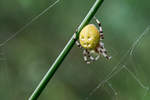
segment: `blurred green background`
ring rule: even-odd
[[[39,98],[39,100],[84,100],[88,97],[88,100],[150,100],[150,92],[144,86],[150,87],[150,78],[149,80],[150,72],[150,47],[149,43],[150,37],[148,30],[145,35],[141,40],[133,51],[131,56],[128,51],[132,44],[133,44],[146,28],[149,29],[150,21],[150,0],[104,0],[103,4],[96,14],[96,16],[102,23],[105,37],[104,41],[107,51],[113,58],[109,61],[102,57],[97,61],[89,65],[87,65],[83,60],[82,51],[75,45],[48,85]],[[81,22],[95,1],[96,0],[60,0],[60,2],[53,7],[30,25],[19,33],[19,34],[9,41],[4,45],[0,47],[0,100],[27,100],[49,68],[61,51],[74,32],[76,28]],[[55,2],[55,0],[0,0],[0,44],[7,40],[9,38],[22,27],[46,8]],[[112,77],[106,77],[117,64],[119,64],[118,69],[125,65],[127,69],[131,71],[131,73],[124,69],[120,71]],[[109,78],[111,79],[91,94],[90,93],[102,81]],[[113,91],[117,91],[117,95],[115,96]],[[95,23],[94,19],[89,23]],[[110,84],[113,87],[109,87]]]

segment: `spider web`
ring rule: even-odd
[[[91,96],[93,96],[99,90],[104,86],[107,86],[106,91],[111,92],[112,92],[112,95],[114,95],[114,100],[118,100],[119,96],[118,98],[119,93],[117,89],[112,85],[110,81],[114,79],[112,78],[116,76],[122,71],[125,71],[140,85],[138,86],[145,90],[145,93],[143,94],[144,98],[149,92],[149,86],[146,86],[144,82],[138,77],[137,76],[134,72],[129,69],[131,68],[128,68],[129,58],[132,59],[132,62],[134,62],[133,59],[134,53],[134,52],[140,45],[144,39],[147,34],[150,33],[150,26],[148,26],[144,31],[144,32],[139,35],[128,50],[126,51],[118,62],[108,74],[103,81],[99,82],[95,88],[91,90],[91,91],[85,99],[85,100],[89,100]],[[19,34],[23,31],[39,18],[41,16],[46,13],[46,12],[57,4],[61,0],[58,0],[56,1],[44,10],[39,14],[32,19],[31,21],[26,24],[16,32],[14,33],[7,39],[1,43],[0,44],[0,63],[2,67],[4,68],[0,69],[0,75],[2,76],[6,76],[5,78],[6,80],[10,76],[9,73],[7,65],[7,58],[5,52],[5,47],[4,47],[9,41],[13,39]],[[5,79],[0,79],[3,80]],[[136,71],[136,68],[135,69]]]
[[[34,22],[41,16],[44,14],[54,6],[61,0],[58,0],[56,1],[48,7],[45,9],[40,13],[32,19],[31,20],[31,21],[24,25],[23,26],[22,28],[21,28],[16,32],[11,35],[13,36],[11,36],[0,44],[0,47],[4,46],[5,44],[14,38],[19,34],[25,29],[28,27]]]
[[[103,81],[102,81],[92,90],[91,91],[89,94],[85,99],[85,100],[89,100],[90,96],[91,96],[97,91],[104,85],[107,85],[111,89],[113,93],[116,98],[115,100],[119,100],[117,99],[118,93],[109,81],[115,76],[119,74],[119,72],[121,72],[123,70],[127,71],[139,85],[139,86],[145,90],[145,94],[142,95],[146,96],[148,94],[149,90],[149,86],[144,85],[142,81],[127,67],[128,65],[128,61],[130,57],[133,57],[135,49],[138,47],[144,38],[145,36],[146,35],[150,33],[150,26],[149,26],[143,31],[145,32],[141,33],[133,43],[132,45],[123,56],[119,62],[119,63],[115,65],[111,71],[111,72],[108,73],[108,74]]]
[[[4,36],[3,38],[3,35],[1,35],[2,40],[0,42],[0,74],[1,78],[0,76],[1,86],[1,91],[3,91],[0,95],[1,99],[5,100],[6,97],[7,99],[8,100],[8,98],[11,99],[15,99],[11,97],[12,95],[11,96],[10,94],[13,94],[11,93],[12,89],[12,86],[11,88],[12,83],[9,82],[11,82],[10,79],[13,80],[13,78],[11,76],[11,70],[10,66],[7,65],[7,54],[5,53],[5,49],[6,45],[18,35],[22,33],[21,32],[28,28],[28,27],[36,21],[43,15],[47,12],[58,3],[61,1],[59,0],[57,0],[55,1],[49,5],[46,9],[42,10],[43,11],[39,13],[39,14],[32,18],[31,19],[29,22],[24,25],[22,26],[24,27],[18,28],[20,29],[10,35],[7,39],[4,40],[2,39],[6,37]],[[9,93],[8,94],[7,93],[8,97],[6,96],[5,98],[5,92]],[[7,92],[6,89],[5,88],[7,87],[11,87],[7,89]],[[14,94],[15,96],[15,91]],[[9,98],[9,95],[10,95],[10,96]]]

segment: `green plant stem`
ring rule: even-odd
[[[74,37],[73,35],[65,47],[59,55],[48,71],[39,84],[36,88],[35,90],[30,97],[29,100],[36,100],[40,95],[48,83],[50,79],[51,79],[58,68],[63,61],[64,59],[67,55],[75,43],[76,40],[75,41],[73,37]],[[75,38],[78,39],[79,35],[80,32],[85,25],[87,25],[92,18],[95,14],[98,9],[104,0],[96,0],[96,1],[90,10],[87,15],[81,23],[77,30],[76,36],[78,36]]]

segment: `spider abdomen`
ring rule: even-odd
[[[100,35],[98,30],[95,25],[91,24],[89,24],[85,26],[81,31],[79,36],[79,40],[82,47],[86,49],[93,49],[94,50],[99,43],[100,39]]]

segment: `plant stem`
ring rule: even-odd
[[[53,76],[56,71],[67,55],[75,43],[76,40],[74,40],[74,35],[73,35],[65,47],[59,55],[48,71],[39,84],[36,88],[35,90],[30,97],[29,100],[36,100],[40,95],[48,83],[49,81]],[[96,0],[96,1],[90,10],[87,15],[81,23],[77,30],[76,36],[77,38],[75,39],[78,39],[79,35],[80,32],[85,25],[87,25],[92,18],[95,14],[98,9],[104,0]]]

